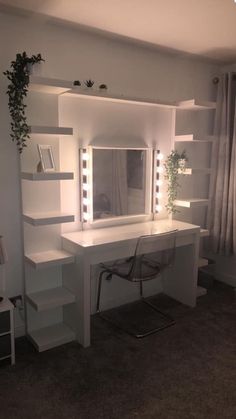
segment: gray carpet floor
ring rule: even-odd
[[[176,325],[141,340],[137,340],[122,332],[95,315],[92,320],[92,347],[85,349],[75,342],[38,354],[24,337],[16,341],[16,366],[0,367],[0,419],[18,418],[33,419],[177,419],[236,419],[236,294],[232,288],[216,282],[207,295],[198,299],[197,307],[192,309],[163,296],[156,297],[156,302],[176,319]]]

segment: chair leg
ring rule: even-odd
[[[104,270],[102,271],[101,271],[99,276],[98,283],[97,301],[96,306],[96,312],[99,313],[100,311],[100,301],[101,291],[102,283],[103,275],[106,271]]]
[[[143,298],[143,281],[140,281],[140,298]]]

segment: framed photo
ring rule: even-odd
[[[48,172],[55,171],[55,165],[52,151],[52,147],[49,145],[42,145],[38,144],[38,150],[42,167],[42,171],[44,172]]]

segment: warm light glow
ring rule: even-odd
[[[90,204],[90,200],[87,198],[83,198],[83,204],[85,205],[89,205]]]
[[[162,186],[163,182],[162,180],[158,179],[156,182],[157,187],[158,186]]]
[[[157,212],[161,212],[162,210],[162,206],[158,204],[157,206],[156,204],[156,210]]]
[[[163,160],[164,157],[162,153],[157,153],[157,160]]]
[[[86,219],[86,221],[90,219],[90,214],[88,213],[83,213],[83,217],[85,221]]]
[[[156,195],[156,196],[158,199],[162,198],[162,193],[161,192],[157,192]]]
[[[83,186],[83,190],[88,191],[89,189],[89,185],[84,183]]]
[[[89,154],[87,153],[83,153],[82,156],[82,160],[87,161],[89,160]]]
[[[85,168],[82,169],[82,174],[86,176],[89,174],[89,169]]]
[[[157,167],[157,173],[163,173],[163,169],[164,170],[162,166],[158,166],[160,167]]]

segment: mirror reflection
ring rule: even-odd
[[[127,149],[93,149],[93,216],[94,220],[119,216],[123,216],[141,214],[145,213],[146,177],[147,150]]]

